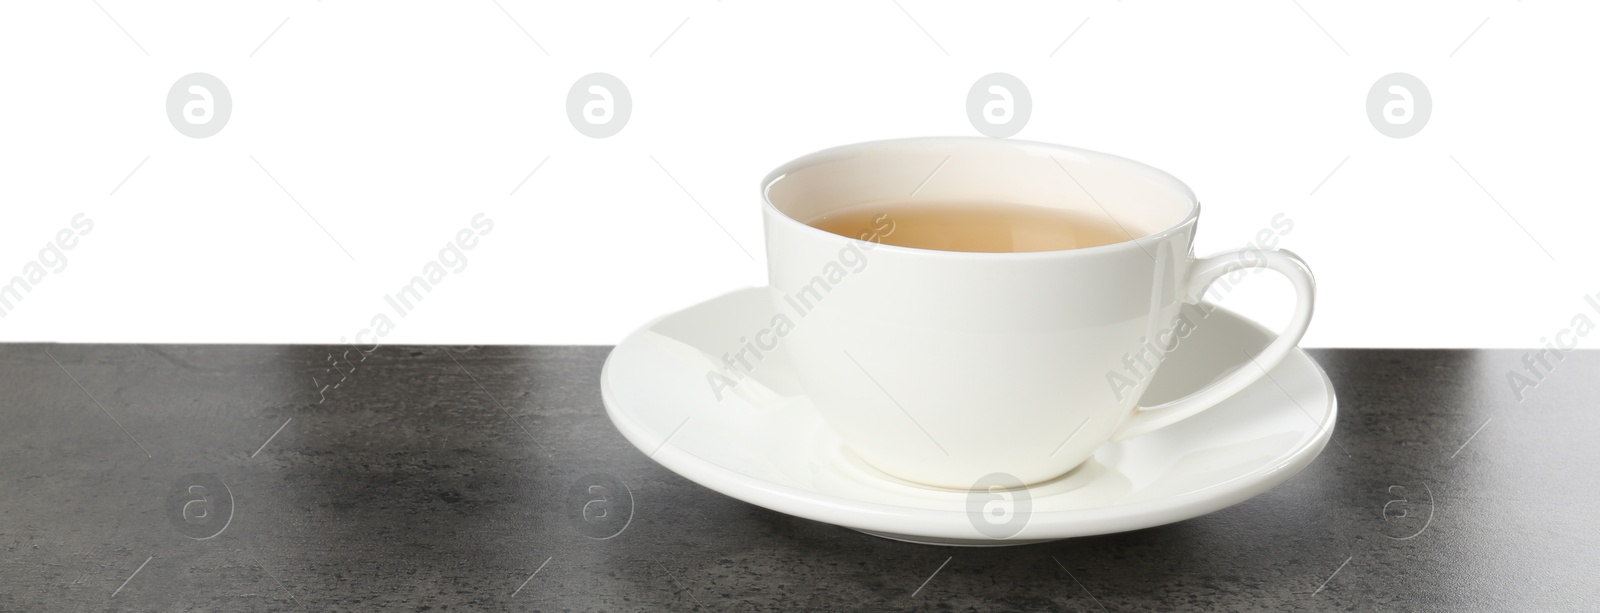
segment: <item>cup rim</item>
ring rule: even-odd
[[[762,206],[766,213],[777,218],[779,222],[806,234],[874,244],[871,249],[918,255],[1003,260],[1019,260],[1070,257],[1088,257],[1136,249],[1150,255],[1144,244],[1163,241],[1197,221],[1201,206],[1192,189],[1172,174],[1139,161],[1113,154],[1070,146],[1025,140],[1005,139],[977,136],[929,136],[865,141],[831,147],[810,153],[782,164],[764,177],[760,186]],[[876,147],[906,144],[941,144],[958,145],[975,143],[994,144],[1001,143],[1021,149],[1047,153],[1053,152],[1068,153],[1106,160],[1134,167],[1152,175],[1173,187],[1188,202],[1188,211],[1180,220],[1162,230],[1110,244],[1083,248],[1014,252],[990,252],[956,251],[899,246],[847,237],[814,227],[788,215],[771,202],[770,190],[777,181],[802,168]]]

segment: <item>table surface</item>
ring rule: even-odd
[[[1211,515],[1141,531],[1016,547],[969,549],[899,543],[759,508],[712,492],[658,466],[624,440],[605,417],[597,381],[608,347],[382,347],[371,353],[311,346],[0,345],[0,611],[453,610],[665,611],[694,610],[1137,610],[1600,610],[1597,589],[1600,440],[1600,352],[1571,351],[1531,376],[1521,351],[1401,350],[1312,350],[1335,384],[1341,406],[1333,444],[1302,473],[1264,495]],[[632,506],[608,498],[582,513],[595,480],[624,484]],[[1509,373],[1519,373],[1534,385],[1511,385]]]

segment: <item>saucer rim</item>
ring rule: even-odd
[[[625,345],[642,338],[664,318],[747,291],[774,291],[766,285],[737,289],[652,319],[626,336],[608,355],[600,376],[602,402],[612,423],[630,444],[666,469],[721,494],[780,513],[866,532],[899,535],[905,540],[932,539],[974,544],[1001,545],[1013,540],[1019,544],[1130,531],[1173,523],[1231,507],[1275,488],[1303,470],[1325,450],[1338,417],[1338,397],[1329,377],[1317,361],[1298,346],[1274,371],[1301,359],[1315,372],[1329,401],[1321,422],[1309,439],[1250,472],[1173,496],[1088,508],[1032,512],[1021,531],[1004,540],[981,536],[971,524],[967,512],[912,507],[857,500],[812,491],[753,477],[697,456],[665,441],[656,441],[623,414],[614,387],[613,359]],[[1209,304],[1272,337],[1277,333],[1225,307]],[[659,447],[653,454],[645,451],[653,446]]]

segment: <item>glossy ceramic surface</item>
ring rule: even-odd
[[[921,138],[856,144],[812,154],[779,168],[765,181],[764,212],[770,284],[775,289],[767,320],[730,338],[721,369],[724,385],[746,379],[767,353],[782,348],[807,396],[852,451],[872,466],[907,481],[965,490],[994,475],[1030,485],[1056,478],[1086,461],[1103,443],[1145,434],[1195,415],[1253,384],[1262,370],[1245,370],[1164,405],[1137,404],[1167,355],[1191,333],[1193,321],[1181,311],[1199,299],[1217,278],[1243,268],[1268,268],[1290,279],[1297,305],[1278,341],[1249,355],[1263,369],[1270,369],[1291,353],[1311,319],[1314,287],[1309,269],[1287,251],[1242,251],[1195,259],[1191,249],[1200,208],[1189,188],[1165,172],[1125,158],[1063,146],[983,138]],[[872,243],[873,233],[891,233],[896,220],[885,217],[856,236],[841,236],[800,223],[831,211],[882,202],[909,204],[943,201],[1007,202],[1064,209],[1123,229],[1131,240],[1092,248],[1020,253],[973,253],[917,249]]]
[[[769,322],[774,289],[752,288],[728,294],[654,321],[628,337],[610,353],[601,376],[602,397],[611,420],[631,443],[662,465],[715,491],[773,510],[891,538],[924,543],[984,546],[1017,544],[1138,529],[1183,520],[1230,506],[1266,491],[1296,474],[1318,455],[1331,436],[1336,412],[1334,392],[1325,374],[1305,352],[1294,348],[1270,373],[1206,412],[1146,435],[1101,445],[1086,462],[1062,477],[1024,489],[997,493],[944,490],[903,481],[878,471],[845,448],[803,390],[781,345],[765,354],[749,376],[717,398],[707,376],[720,370],[726,352]],[[1257,368],[1248,358],[1270,344],[1275,335],[1224,309],[1205,306],[1195,311],[1195,330],[1181,342],[1149,385],[1142,402],[1155,405],[1184,396],[1240,370]]]

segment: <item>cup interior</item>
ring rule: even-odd
[[[1136,240],[1176,228],[1197,213],[1198,205],[1191,190],[1175,177],[1153,167],[1113,155],[1057,145],[985,138],[943,137],[870,142],[828,149],[796,160],[772,172],[763,183],[765,203],[789,219],[801,224],[841,210],[867,204],[965,201],[1031,205],[1064,209],[1070,212],[1111,221]]]

